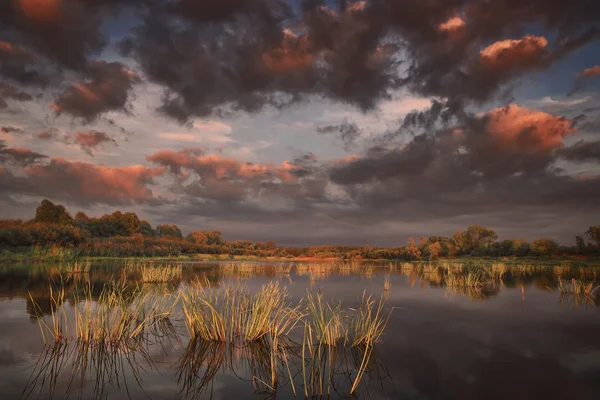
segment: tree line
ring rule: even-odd
[[[243,240],[229,241],[224,239],[221,232],[202,230],[191,232],[185,236],[176,224],[163,224],[153,227],[148,221],[140,220],[136,213],[118,211],[98,217],[90,217],[78,211],[73,218],[63,205],[44,200],[37,208],[33,219],[26,221],[16,219],[0,220],[0,251],[16,252],[34,249],[43,254],[51,255],[65,251],[74,256],[115,256],[119,257],[152,256],[173,256],[197,254],[227,254],[233,256],[279,257],[298,257],[315,258],[435,260],[442,257],[510,257],[595,256],[600,254],[600,225],[589,227],[584,236],[576,236],[574,246],[562,246],[548,238],[540,238],[530,243],[523,239],[510,239],[498,240],[498,235],[491,229],[477,225],[470,226],[464,230],[460,230],[450,237],[439,236],[421,237],[416,240],[411,237],[405,245],[396,247],[342,246],[280,247],[274,241],[256,242]]]

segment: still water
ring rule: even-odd
[[[357,307],[364,292],[383,299],[391,315],[384,334],[376,346],[354,396],[364,399],[600,399],[600,290],[588,295],[561,293],[559,284],[570,285],[573,279],[599,285],[600,270],[587,267],[568,266],[540,267],[495,265],[482,267],[496,271],[480,288],[450,287],[440,268],[406,265],[308,265],[232,264],[184,264],[180,273],[165,283],[145,283],[137,276],[116,265],[94,265],[86,273],[66,274],[60,265],[13,265],[0,268],[0,399],[57,399],[72,398],[95,399],[238,399],[295,398],[304,398],[302,368],[292,368],[281,378],[275,396],[268,386],[268,355],[258,346],[229,346],[190,341],[179,305],[175,309],[167,329],[149,333],[144,346],[136,348],[83,347],[74,341],[59,345],[42,339],[38,318],[48,319],[56,309],[73,307],[78,288],[87,287],[97,294],[109,283],[118,279],[159,296],[175,297],[181,288],[194,282],[203,282],[213,291],[240,282],[252,293],[275,279],[286,287],[291,302],[297,302],[306,296],[307,290],[322,293],[325,299],[342,301],[342,306],[348,309]],[[346,398],[364,353],[341,349],[334,357],[336,366],[328,377],[332,385],[325,385],[324,397]],[[50,288],[58,286],[65,290],[65,302],[58,305],[53,304]]]

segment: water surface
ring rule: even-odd
[[[235,267],[221,264],[186,264],[179,279],[166,284],[144,284],[115,265],[93,265],[89,274],[61,274],[61,265],[4,266],[0,273],[0,392],[5,399],[32,398],[189,399],[274,398],[261,382],[261,349],[191,343],[177,309],[173,321],[174,335],[154,336],[143,350],[80,349],[75,342],[61,348],[44,345],[37,319],[49,317],[55,307],[50,300],[50,283],[65,287],[67,301],[58,307],[72,307],[76,288],[87,285],[97,292],[110,280],[127,279],[129,285],[168,295],[193,282],[208,281],[213,291],[240,280],[253,292],[274,279],[286,286],[291,300],[298,301],[310,290],[323,292],[324,298],[342,300],[344,307],[356,307],[363,292],[385,298],[389,308],[394,307],[385,333],[355,397],[374,399],[600,399],[600,310],[597,296],[581,296],[559,293],[558,281],[570,282],[572,277],[598,283],[595,269],[564,266],[553,267],[495,266],[501,276],[481,290],[446,287],[444,279],[431,268],[364,264],[347,267],[294,267],[287,273],[271,264]],[[349,380],[340,372],[329,397],[342,398],[348,395]],[[341,367],[351,370],[358,354],[344,352],[337,357]],[[294,398],[290,384],[282,380],[276,398]],[[303,397],[300,377],[294,376],[299,399]],[[391,290],[384,292],[386,276],[391,281]]]

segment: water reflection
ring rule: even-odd
[[[598,339],[600,301],[600,269],[574,265],[538,266],[499,264],[465,266],[442,263],[431,264],[299,264],[295,263],[179,265],[163,282],[150,272],[144,276],[138,269],[99,264],[91,265],[88,271],[73,273],[58,265],[11,266],[0,270],[0,338],[4,348],[0,348],[0,393],[7,393],[5,398],[41,398],[113,398],[115,394],[156,399],[247,398],[252,392],[259,398],[272,398],[275,385],[278,398],[326,396],[341,398],[348,394],[358,374],[363,374],[358,398],[421,398],[444,399],[455,395],[465,398],[600,398],[600,387],[596,382],[600,369]],[[111,347],[104,343],[88,344],[75,341],[51,343],[40,352],[41,340],[37,326],[29,319],[48,318],[62,308],[71,311],[81,302],[81,292],[88,290],[92,301],[100,301],[103,288],[124,284],[124,302],[134,294],[174,298],[187,285],[200,285],[218,289],[242,279],[251,292],[272,279],[288,286],[291,296],[300,299],[308,286],[350,303],[364,291],[383,297],[403,309],[395,313],[377,353],[367,354],[363,348],[313,346],[308,355],[297,338],[278,344],[276,350],[267,339],[243,345],[232,345],[188,339],[177,308],[173,318],[152,321],[138,340]],[[64,287],[64,300],[54,301],[50,288]],[[151,387],[156,375],[162,376],[161,391]],[[19,387],[15,397],[10,389]],[[25,369],[28,376],[19,379]]]
[[[213,342],[197,339],[190,342],[175,367],[179,394],[182,398],[194,400],[213,397],[215,388],[215,379],[219,376],[230,376],[229,384],[240,385],[240,390],[253,388],[254,394],[264,395],[270,397],[283,393],[295,397],[320,398],[334,394],[343,399],[360,382],[362,391],[355,393],[356,398],[370,398],[369,390],[374,387],[383,387],[385,381],[391,378],[375,347],[328,346],[324,345],[314,347],[307,354],[303,349],[303,345],[292,340],[282,340],[275,350],[267,339],[241,345],[232,345],[221,342]],[[273,356],[279,361],[274,364]]]

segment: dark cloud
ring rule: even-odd
[[[118,72],[119,66],[90,60],[105,49],[110,39],[104,36],[101,28],[110,17],[127,15],[127,25],[136,27],[120,44],[123,54],[137,60],[146,78],[165,87],[164,100],[159,110],[183,123],[191,117],[239,111],[254,112],[269,106],[280,108],[316,96],[353,105],[362,110],[371,110],[396,88],[405,87],[421,95],[444,97],[461,106],[487,101],[498,95],[508,95],[510,83],[529,72],[546,68],[582,46],[599,37],[600,5],[596,0],[536,0],[525,2],[518,0],[451,0],[302,1],[300,9],[290,0],[213,0],[207,1],[93,0],[13,0],[0,4],[0,30],[7,38],[0,46],[0,74],[16,82],[43,85],[60,83],[66,70],[78,72],[84,81],[72,87],[55,100],[56,109],[89,120],[106,111],[124,109],[132,81]],[[538,35],[526,34],[527,28],[534,25],[542,28]]]
[[[27,166],[35,163],[41,160],[48,158],[47,156],[33,151],[29,149],[25,148],[11,148],[7,147],[3,141],[0,141],[0,161],[7,164],[11,164],[19,166]]]
[[[560,149],[558,153],[561,158],[571,161],[578,162],[600,162],[600,142],[597,141],[593,142],[587,142],[581,140],[572,145]]]
[[[101,114],[110,111],[126,111],[130,90],[139,80],[135,73],[119,62],[108,63],[103,61],[94,61],[89,63],[88,80],[74,85],[57,97],[51,107],[58,113],[65,113],[82,118],[86,121],[91,122]]]
[[[22,91],[15,87],[11,85],[7,84],[3,82],[0,82],[0,109],[8,108],[8,104],[5,99],[10,99],[18,101],[29,101],[33,99],[33,98],[29,93]]]
[[[2,126],[0,130],[4,133],[14,133],[21,134],[25,132],[23,128],[12,126]]]
[[[346,151],[351,149],[355,146],[357,138],[360,138],[362,131],[355,123],[347,120],[344,120],[341,124],[337,125],[333,125],[317,126],[317,132],[324,134],[329,134],[334,135],[339,138],[342,142]]]

